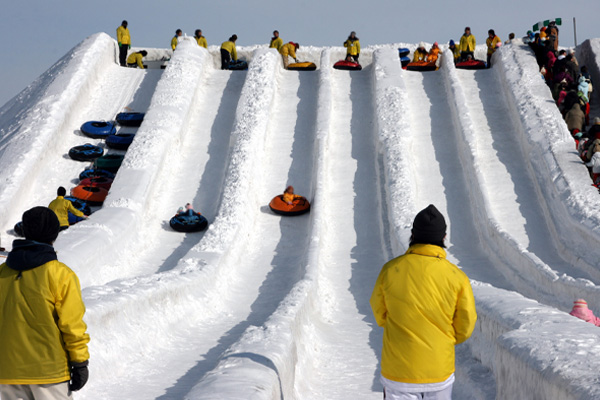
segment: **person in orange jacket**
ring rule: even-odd
[[[289,62],[288,56],[290,56],[295,60],[293,61],[297,62],[296,54],[296,50],[300,47],[298,43],[295,43],[290,41],[290,42],[285,44],[281,47],[279,51],[282,57],[284,66],[284,70],[288,68]]]
[[[438,42],[435,42],[432,46],[432,47],[426,57],[426,61],[430,63],[436,63],[438,59],[440,50],[438,44]]]
[[[293,204],[294,200],[300,199],[304,199],[304,197],[299,195],[294,194],[294,190],[293,186],[289,185],[284,191],[283,196],[283,201],[289,205]]]
[[[417,214],[413,223],[410,245],[405,254],[385,263],[378,277],[370,301],[374,316],[378,325],[384,328],[380,380],[384,388],[384,397],[388,399],[412,399],[423,398],[422,394],[427,393],[426,399],[450,399],[455,378],[455,345],[466,341],[473,332],[477,317],[475,302],[469,278],[463,271],[446,259],[444,239],[447,229],[445,219],[435,206],[430,205]]]
[[[500,45],[501,47],[502,43],[500,37],[498,37],[493,29],[488,30],[488,38],[486,39],[487,51],[487,67],[490,68],[491,66],[491,60],[492,56],[499,46]]]

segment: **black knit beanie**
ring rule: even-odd
[[[446,235],[446,223],[444,217],[435,206],[430,204],[429,206],[418,213],[414,219],[412,231],[413,237],[412,243],[423,243],[428,244],[443,243],[443,240]]]
[[[60,225],[58,218],[54,211],[46,207],[39,206],[30,209],[23,214],[22,218],[24,235],[27,240],[31,240],[48,244],[52,244],[56,239],[59,233]]]

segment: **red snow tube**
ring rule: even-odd
[[[113,182],[113,179],[101,176],[94,176],[96,177],[92,177],[81,180],[82,181],[78,184],[81,186],[87,186],[105,188],[103,189],[109,190]]]
[[[71,196],[83,201],[93,206],[101,206],[108,194],[108,190],[100,187],[79,185],[71,189]]]
[[[436,62],[419,61],[415,61],[417,62],[412,62],[407,65],[406,69],[410,71],[433,71],[437,70],[435,63]]]
[[[466,69],[470,70],[479,69],[483,69],[487,68],[487,66],[485,62],[480,60],[466,60],[468,61],[463,61],[456,64],[456,68],[461,69]]]
[[[357,70],[361,70],[362,66],[358,63],[349,61],[341,60],[334,64],[333,68],[341,70],[350,70],[352,71]]]
[[[295,216],[303,214],[310,210],[310,203],[304,198],[294,200],[292,206],[283,201],[283,195],[278,195],[272,199],[269,205],[270,208],[274,213],[285,216]]]

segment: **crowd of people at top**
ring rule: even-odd
[[[586,162],[595,185],[600,187],[600,118],[594,118],[590,127],[590,103],[593,87],[590,75],[586,66],[580,66],[573,50],[558,50],[559,38],[559,31],[555,23],[551,22],[548,27],[542,27],[538,33],[528,32],[528,42],[534,52],[540,71],[549,87],[553,97],[567,125],[568,130],[575,139],[576,145],[582,160]]]

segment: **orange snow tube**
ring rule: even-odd
[[[108,190],[101,187],[95,186],[78,185],[71,190],[71,196],[83,201],[93,206],[101,206],[108,194]]]
[[[283,201],[283,195],[278,195],[272,199],[269,205],[270,208],[274,213],[285,216],[295,216],[303,214],[310,210],[310,205],[309,201],[304,198],[294,200],[292,206]]]

